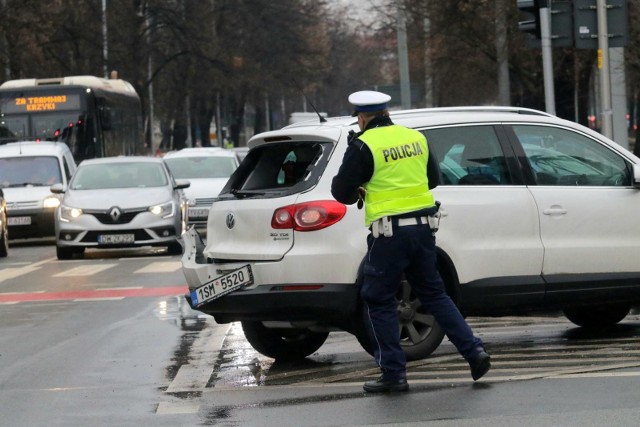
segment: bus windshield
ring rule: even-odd
[[[10,116],[3,118],[0,122],[0,137],[16,138],[21,140],[28,139],[66,142],[69,147],[73,145],[71,139],[75,130],[76,134],[84,123],[82,113],[56,113],[36,116],[32,116],[32,124],[29,123],[29,116],[24,115]]]

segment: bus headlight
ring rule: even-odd
[[[149,211],[154,214],[163,218],[168,218],[174,216],[174,206],[173,202],[169,202],[162,204],[153,206],[149,208]]]
[[[74,220],[79,217],[83,213],[82,209],[69,207],[62,205],[60,207],[60,217],[61,221],[65,222],[69,222]]]

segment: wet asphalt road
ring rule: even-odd
[[[56,261],[54,247],[48,242],[13,243],[9,257],[0,261],[0,426],[189,426],[194,425],[243,426],[435,425],[440,426],[636,425],[640,411],[640,316],[633,314],[613,330],[591,335],[557,315],[520,318],[469,318],[491,353],[494,367],[479,383],[472,383],[466,365],[447,341],[428,359],[409,363],[410,392],[397,395],[367,395],[362,392],[362,382],[379,374],[373,362],[349,333],[333,333],[319,352],[299,363],[280,364],[255,352],[244,339],[239,325],[217,325],[212,319],[190,309],[180,294],[184,285],[178,257],[168,255],[161,250],[88,252],[86,260]]]

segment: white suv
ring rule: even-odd
[[[640,303],[640,214],[640,158],[586,127],[538,111],[511,107],[462,107],[391,112],[393,122],[422,131],[438,164],[439,186],[432,191],[441,204],[441,220],[437,238],[439,269],[450,294],[465,315],[524,314],[533,310],[562,310],[571,321],[585,327],[609,326],[622,320],[634,304]],[[350,130],[358,130],[355,118],[346,117],[301,123],[254,136],[249,143],[251,150],[210,209],[206,247],[193,229],[184,235],[183,269],[191,292],[186,297],[193,308],[214,316],[218,323],[241,321],[246,337],[255,349],[268,356],[284,360],[304,357],[319,349],[331,330],[341,329],[354,333],[366,350],[370,350],[363,324],[359,300],[360,266],[366,250],[363,210],[335,202],[330,193],[331,182],[341,163]],[[425,357],[438,347],[444,335],[432,316],[424,312],[406,285],[398,297],[402,343],[409,360]]]

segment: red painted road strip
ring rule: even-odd
[[[69,291],[55,292],[27,293],[5,294],[0,294],[0,303],[38,301],[68,300],[81,299],[103,298],[136,297],[169,296],[184,295],[188,290],[187,286],[181,286],[152,288],[130,289],[116,289],[94,290]]]

